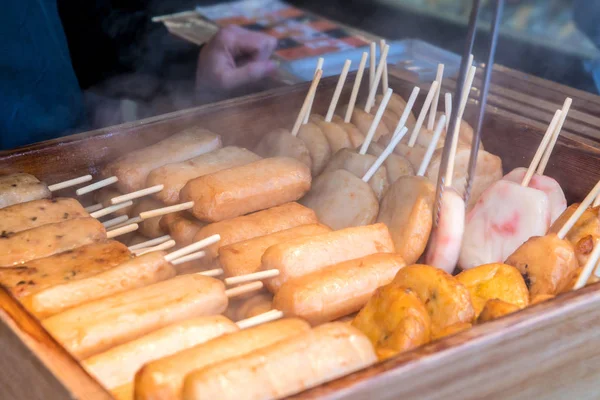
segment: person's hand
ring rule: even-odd
[[[206,43],[202,49],[199,56],[196,77],[196,87],[198,91],[208,90],[219,91],[228,91],[262,79],[272,73],[276,68],[276,64],[269,59],[276,47],[277,41],[274,37],[264,34],[247,30],[236,26],[230,26],[222,29]]]

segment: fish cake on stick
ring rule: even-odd
[[[164,257],[167,253],[160,251],[144,254],[127,261],[115,267],[86,278],[82,278],[47,288],[22,299],[22,303],[32,314],[41,319],[46,318],[82,304],[126,291],[135,289],[172,278],[176,275],[176,269]]]
[[[302,139],[296,136],[292,135],[290,131],[286,129],[277,129],[262,136],[260,141],[254,149],[254,152],[261,157],[268,158],[283,157],[295,159],[310,169],[312,168],[312,162],[311,155],[307,146]]]
[[[343,169],[339,169],[322,174],[314,180],[311,190],[301,199],[301,203],[314,211],[320,222],[334,229],[340,229],[371,224],[375,221],[379,210],[379,204],[376,194],[368,184],[350,172]]]
[[[352,148],[357,148],[361,146],[365,139],[365,136],[354,124],[345,122],[340,116],[334,114],[332,121],[345,130],[352,144]]]
[[[144,287],[128,291],[90,302],[44,319],[41,324],[75,357],[81,360],[92,356],[166,326],[194,317],[214,315],[222,313],[228,305],[228,294],[221,281],[197,274],[180,276]],[[253,289],[263,287],[254,285]],[[234,291],[240,288],[230,289]]]
[[[565,238],[574,246],[577,258],[580,266],[585,265],[593,249],[594,245],[600,236],[600,219],[599,215],[600,207],[587,208],[566,235]],[[580,205],[579,203],[574,203],[566,209],[564,213],[557,219],[549,229],[548,233],[558,233],[563,226],[571,217]]]
[[[0,176],[0,209],[13,205],[35,200],[50,198],[52,194],[45,183],[41,181],[31,174],[21,173],[9,174],[11,175]]]
[[[112,390],[126,384],[133,382],[136,373],[144,364],[176,353],[208,341],[223,335],[239,331],[238,326],[228,319],[220,315],[197,317],[164,327],[134,340],[112,348],[107,351],[85,359],[81,363],[88,372],[102,383],[107,389]]]
[[[243,165],[259,160],[261,157],[246,149],[234,146],[227,146],[178,163],[168,164],[153,170],[149,174],[146,182],[148,186],[152,186],[161,184],[164,185],[164,189],[153,196],[167,205],[172,205],[180,203],[180,192],[187,182],[195,178],[226,169]]]
[[[261,259],[265,251],[270,247],[276,244],[300,237],[310,236],[330,232],[330,228],[321,224],[307,224],[280,231],[270,234],[257,237],[225,246],[220,247],[219,252],[219,262],[224,271],[226,277],[230,277],[254,273],[261,269]]]
[[[319,175],[325,166],[329,161],[331,157],[331,147],[326,137],[317,124],[309,121],[309,122],[302,124],[298,133],[298,138],[302,140],[308,149],[311,159],[311,174],[315,176]]]
[[[150,146],[131,152],[108,164],[102,171],[102,175],[106,177],[118,176],[117,188],[123,193],[127,193],[139,190],[145,187],[148,174],[153,170],[167,164],[186,160],[217,149],[222,147],[221,137],[207,130],[195,127],[190,127],[179,132]]]
[[[371,255],[342,262],[288,281],[283,284],[276,293],[273,300],[273,308],[282,311],[286,316],[302,318],[315,326],[325,322],[329,322],[358,311],[364,306],[378,287],[389,284],[401,268],[405,266],[405,262],[400,255],[392,253],[376,253]]]
[[[415,176],[415,170],[408,159],[392,152],[385,161],[384,164],[387,174],[389,184],[392,184],[401,177],[406,176]],[[384,152],[384,148],[375,143],[371,143],[366,153],[378,157]]]
[[[311,325],[299,319],[283,319],[222,336],[144,365],[137,373],[135,379],[135,398],[139,400],[163,400],[180,399],[185,377],[191,372],[209,365],[244,355],[286,339],[309,331]]]
[[[106,187],[94,192],[94,200],[102,206],[100,209],[108,207],[112,205],[110,201],[112,199],[123,194],[113,187]],[[118,209],[111,214],[117,216],[128,215],[133,215],[132,212],[133,205],[125,208]]]
[[[309,224],[316,224],[318,221],[314,211],[297,203],[292,202],[255,213],[207,225],[202,228],[197,232],[192,241],[197,241],[218,233],[222,239],[219,242],[205,249],[208,258],[213,259],[217,257],[220,247],[292,228],[297,226]]]
[[[89,213],[84,208],[77,200],[69,198],[56,198],[52,199],[43,199],[20,203],[0,209],[0,232],[14,233],[44,225],[60,222],[71,219],[89,217]]]
[[[294,159],[283,157],[272,158],[260,160],[243,166],[232,168],[197,178],[188,182],[180,194],[182,200],[195,202],[192,211],[195,217],[203,221],[216,222],[224,220],[298,200],[310,189],[311,183],[310,169],[300,162]]]
[[[107,234],[103,224],[93,218],[77,218],[37,227],[12,234],[5,233],[0,239],[0,267],[8,267],[19,265],[35,259],[47,257],[82,246],[107,239]]]
[[[356,371],[374,364],[377,360],[373,347],[367,338],[359,331],[346,323],[334,322],[317,327],[312,330],[245,355],[205,367],[189,374],[185,379],[183,391],[183,400],[202,399],[280,399]],[[244,385],[239,382],[249,383]]]
[[[387,228],[383,223],[365,226],[347,228],[318,235],[298,238],[269,247],[262,257],[262,270],[279,270],[279,275],[264,282],[271,292],[276,293],[285,282],[298,277],[306,275],[311,272],[320,270],[327,266],[377,253],[391,253],[395,251],[391,236]]]
[[[0,283],[12,293],[16,298],[22,298],[50,287],[74,280],[86,278],[114,267],[131,259],[132,255],[125,245],[113,240],[108,240],[82,246],[48,257],[29,261],[24,265],[7,268],[0,268]]]
[[[164,235],[165,231],[161,228],[160,223],[162,216],[149,218],[139,222],[139,227],[138,232],[142,235],[148,238],[156,238]],[[160,202],[152,198],[143,198],[136,202],[132,209],[132,215],[138,216],[143,212],[159,208],[163,206]]]
[[[198,232],[206,224],[204,224],[183,212],[174,213],[165,215],[160,219],[159,225],[163,231],[168,233],[176,242],[180,246],[186,246],[192,244],[195,236]]]

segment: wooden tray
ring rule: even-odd
[[[600,286],[594,285],[430,344],[364,370],[300,394],[293,398],[461,399],[598,398],[597,383],[600,373]],[[223,135],[225,143],[251,147],[261,135],[274,128],[291,127],[307,89],[306,83],[127,124],[41,143],[12,151],[0,152],[0,173],[25,171],[52,183],[86,171],[95,174],[101,165],[124,153],[153,143],[193,123]],[[5,290],[0,289],[0,386],[4,399],[107,399],[112,398]],[[568,132],[560,138],[547,172],[561,183],[570,202],[581,200],[600,177],[600,150],[593,139]],[[484,125],[483,140],[487,150],[502,157],[505,171],[528,163],[541,139],[544,126],[531,125],[530,120],[490,105]],[[322,81],[314,106],[316,112],[325,113],[337,78],[329,78]],[[412,88],[411,83],[392,77],[389,85],[406,98]],[[465,118],[472,122],[474,108],[470,104]],[[344,91],[342,99],[347,99],[350,89],[349,85]]]

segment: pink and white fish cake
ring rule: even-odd
[[[545,235],[550,225],[550,202],[546,193],[540,190],[528,187],[506,180],[500,180],[495,183],[484,192],[466,218],[465,231],[459,259],[459,266],[464,269],[472,268],[483,264],[504,262],[515,250],[532,236],[541,236]]]
[[[540,190],[547,194],[550,204],[550,211],[551,223],[554,223],[559,216],[567,209],[567,203],[564,192],[557,181],[549,176],[534,174],[529,184],[529,187]],[[504,176],[502,179],[521,184],[528,169],[524,168],[516,168]]]

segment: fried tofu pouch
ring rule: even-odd
[[[514,305],[519,309],[526,307],[529,303],[529,291],[521,274],[515,267],[504,264],[488,264],[463,271],[456,276],[456,279],[466,287],[470,294],[476,317],[480,314],[489,300],[497,299],[510,304]]]
[[[376,354],[380,360],[386,359],[399,353],[423,345],[431,340],[431,319],[425,306],[416,293],[411,289],[391,283],[378,289],[354,319],[351,324],[361,331],[368,337],[375,349]]]
[[[484,307],[482,311],[479,315],[477,319],[477,324],[488,322],[509,314],[521,310],[517,305],[506,302],[499,299],[491,299],[486,302]]]
[[[593,249],[595,241],[600,237],[600,219],[599,215],[600,207],[587,208],[567,234],[565,238],[574,246],[575,252],[579,265],[585,265],[586,262]],[[576,210],[579,206],[578,202],[568,207],[563,213],[552,225],[549,230],[549,233],[557,233]]]
[[[573,246],[569,241],[560,239],[556,234],[552,233],[544,236],[531,238],[521,246],[507,259],[505,263],[516,267],[522,274],[529,288],[531,298],[540,294],[556,295],[568,286],[579,267]]]
[[[432,325],[431,330],[434,336],[447,327],[459,323],[470,323],[475,315],[469,292],[465,286],[454,277],[444,271],[428,265],[416,264],[401,269],[397,274],[393,282],[399,286],[408,288],[414,291],[424,304],[431,318]]]

